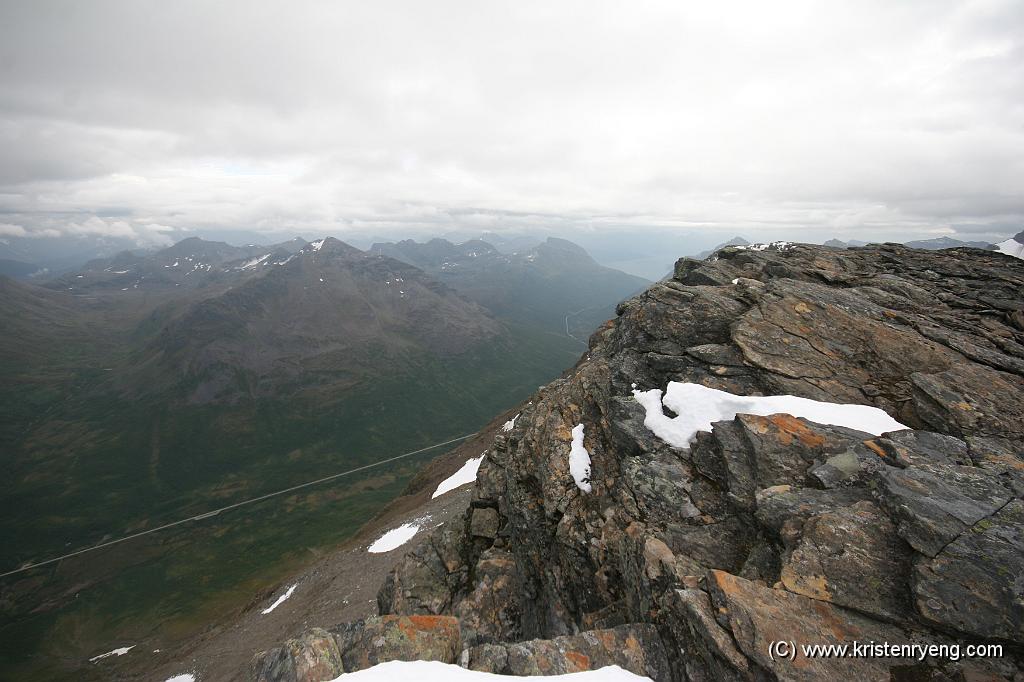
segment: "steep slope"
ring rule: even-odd
[[[534,394],[508,433],[499,433],[486,453],[462,525],[445,524],[401,559],[377,596],[382,619],[338,626],[303,636],[257,658],[253,669],[260,680],[304,679],[313,664],[324,677],[407,654],[379,646],[368,661],[357,634],[392,627],[451,633],[448,645],[424,656],[491,672],[550,674],[616,663],[657,680],[1018,679],[1024,670],[1024,591],[1024,364],[1024,264],[998,253],[969,249],[929,252],[891,245],[844,250],[788,244],[760,250],[725,248],[710,261],[679,260],[674,278],[619,306],[619,316],[592,337],[589,351],[571,373]],[[858,642],[908,646],[904,651],[808,657],[799,646]],[[814,415],[816,422],[728,396],[780,396],[786,411]],[[570,460],[582,448],[590,464],[574,474]],[[1002,647],[971,658],[967,644]],[[401,614],[424,619],[413,624],[392,620]]]
[[[597,264],[579,245],[561,239],[549,238],[540,244],[523,252],[503,253],[484,241],[473,240],[457,245],[438,238],[422,244],[409,240],[396,243],[378,243],[371,246],[370,253],[387,255],[424,269],[468,298],[481,304],[498,317],[558,333],[564,333],[583,342],[599,324],[612,316],[615,304],[646,286],[646,280]]]

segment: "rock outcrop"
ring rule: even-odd
[[[496,437],[483,462],[463,527],[444,526],[400,560],[378,595],[381,614],[455,617],[459,629],[458,661],[472,668],[516,674],[550,674],[615,664],[656,680],[965,679],[1022,679],[1024,661],[1024,262],[997,253],[970,249],[926,252],[891,244],[846,250],[784,244],[761,250],[727,247],[707,261],[679,260],[674,277],[619,305],[618,317],[593,334],[587,356],[563,377],[538,391],[509,432]],[[878,407],[910,429],[879,435],[788,416],[737,415],[698,435],[689,448],[673,448],[650,431],[632,389],[665,389],[670,381],[695,383],[741,395],[785,395]],[[568,471],[571,428],[585,424],[585,446],[592,460],[591,493],[581,491]],[[906,650],[812,657],[799,650],[802,645],[905,644]],[[999,645],[1002,655],[969,656],[967,645]],[[770,646],[779,640],[799,649],[791,656]],[[916,645],[936,647],[918,657]]]

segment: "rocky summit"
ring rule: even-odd
[[[312,630],[257,656],[246,676],[264,680],[319,680],[386,660],[430,659],[505,674],[553,674],[617,665],[655,680],[1020,680],[1024,667],[1024,262],[997,252],[968,249],[926,251],[891,245],[846,249],[776,243],[768,247],[725,247],[705,261],[680,259],[673,276],[618,306],[616,317],[591,336],[588,352],[571,370],[533,395],[510,430],[496,435],[485,456],[463,522],[443,524],[400,559],[378,592],[379,617]],[[742,396],[787,396],[879,408],[908,429],[878,433],[819,423],[788,414],[736,415],[700,432],[688,447],[673,446],[656,436],[634,391],[665,390],[670,382],[692,383]],[[589,486],[579,485],[568,465],[577,424],[590,460]],[[800,647],[832,644],[850,648],[817,657]],[[973,657],[967,646],[996,645]]]

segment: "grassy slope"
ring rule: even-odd
[[[3,569],[29,559],[38,560],[130,531],[145,528],[472,431],[571,364],[578,352],[571,340],[516,327],[503,344],[481,344],[462,356],[444,361],[426,355],[406,358],[399,375],[364,384],[342,399],[296,403],[266,400],[231,407],[190,407],[167,410],[165,401],[135,402],[120,396],[106,364],[117,364],[124,351],[113,344],[98,344],[88,353],[70,337],[39,345],[35,362],[51,366],[52,374],[32,390],[34,399],[18,418],[18,428],[31,434],[5,462],[15,484],[3,494],[0,542],[6,549]],[[185,636],[227,609],[241,607],[286,571],[346,538],[400,491],[417,466],[438,453],[430,453],[304,494],[262,503],[203,522],[4,580],[0,585],[0,677],[56,674],[126,641]],[[4,405],[22,404],[25,394],[8,384],[0,393]],[[77,348],[78,355],[63,357],[61,348]],[[9,366],[0,370],[16,377],[20,368]]]

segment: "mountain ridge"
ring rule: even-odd
[[[445,644],[420,650],[421,657],[503,674],[553,674],[616,664],[653,679],[889,679],[892,674],[1013,679],[1023,671],[1024,616],[1015,605],[1021,594],[1013,578],[1024,570],[1024,314],[1019,298],[1024,263],[998,253],[969,249],[922,251],[891,244],[846,250],[785,244],[758,250],[727,247],[713,261],[679,260],[672,278],[619,305],[617,318],[598,330],[577,366],[523,403],[512,428],[494,435],[460,523],[447,523],[410,547],[385,580],[377,597],[380,616],[306,633],[258,655],[245,676],[266,680],[304,680],[313,668],[323,677],[408,655],[384,645],[368,659],[362,633],[437,632]],[[685,405],[657,418],[640,405],[636,394],[674,382],[692,382],[738,395],[780,395],[880,408],[910,428],[878,434],[781,415],[735,417],[716,422],[686,449],[669,445],[651,424],[684,416]],[[1004,644],[1002,657],[805,659],[800,665],[769,656],[764,644],[774,639],[843,644],[851,641]],[[585,424],[584,445],[592,462],[592,493],[583,491],[569,474],[570,430]]]
[[[622,300],[646,286],[647,280],[598,264],[581,246],[567,240],[550,237],[539,244],[521,252],[503,253],[483,240],[470,240],[458,245],[443,239],[434,239],[424,243],[406,240],[396,243],[376,243],[369,249],[370,253],[388,255],[424,269],[468,298],[482,305],[496,315],[531,324],[537,324],[550,331],[564,333],[575,339],[584,339],[613,313],[613,301]]]

